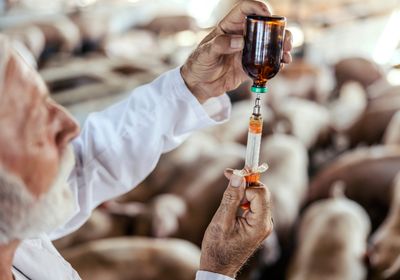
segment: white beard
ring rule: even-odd
[[[59,171],[56,179],[50,188],[49,191],[38,198],[35,198],[25,185],[20,178],[7,172],[0,168],[0,244],[6,244],[14,240],[21,240],[38,237],[40,234],[48,232],[55,229],[62,224],[67,222],[73,211],[73,197],[67,181],[75,163],[72,146],[68,146],[62,157]]]

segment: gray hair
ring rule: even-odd
[[[34,198],[29,193],[23,181],[17,176],[9,173],[2,168],[0,168],[0,244],[2,244],[10,242],[11,237],[18,239],[18,236],[22,238],[21,233],[25,233],[27,231],[24,227],[23,223],[20,223],[16,226],[10,227],[11,224],[17,225],[16,221],[23,221],[27,219],[28,211],[19,209],[19,205],[24,205],[24,207],[34,206]]]
[[[62,157],[58,175],[48,192],[36,197],[31,193],[29,189],[20,177],[8,171],[0,166],[0,244],[6,244],[14,240],[21,240],[38,237],[41,234],[54,230],[59,226],[67,222],[76,207],[74,202],[73,195],[67,181],[75,162],[72,147],[68,146]]]

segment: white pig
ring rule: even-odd
[[[261,181],[267,185],[271,192],[272,197],[275,228],[278,234],[279,238],[283,238],[287,237],[298,216],[299,209],[306,195],[308,183],[308,177],[307,173],[308,165],[308,158],[306,149],[300,141],[292,136],[281,134],[276,134],[269,137],[263,142],[261,147],[262,159],[266,161],[269,166],[269,170],[261,175]]]
[[[288,280],[364,280],[366,276],[367,272],[366,268],[363,263],[367,245],[367,239],[371,225],[367,214],[363,208],[355,202],[344,197],[343,194],[336,194],[334,198],[325,199],[314,203],[307,209],[301,221],[298,235],[297,237],[298,247],[291,265]]]

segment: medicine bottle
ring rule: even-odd
[[[283,46],[286,22],[286,18],[281,16],[265,16],[251,15],[246,17],[246,25],[244,35],[245,42],[242,59],[243,70],[253,79],[253,84],[251,88],[251,91],[258,94],[267,92],[266,82],[274,77],[280,70],[283,51]]]

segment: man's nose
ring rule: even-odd
[[[59,105],[54,103],[52,105],[55,112],[55,120],[58,124],[55,133],[55,139],[57,146],[61,149],[65,148],[74,138],[78,136],[80,129],[78,123],[74,119],[71,114],[66,111],[66,109]]]

